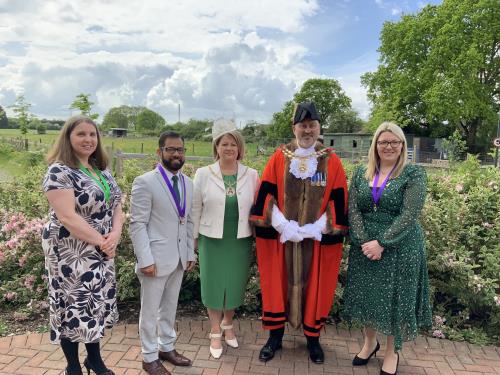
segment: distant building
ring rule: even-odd
[[[109,135],[113,137],[126,137],[127,135],[127,129],[125,128],[111,128],[109,132]]]
[[[334,149],[336,153],[340,158],[354,160],[366,160],[373,135],[368,133],[325,133],[323,142],[326,147],[330,147]],[[443,159],[442,139],[426,137],[417,137],[412,134],[405,134],[408,145],[408,157],[410,161],[421,163],[431,163],[433,159]]]

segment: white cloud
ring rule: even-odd
[[[401,9],[397,8],[392,8],[391,11],[391,15],[395,16],[400,14],[401,13]]]
[[[46,1],[40,0],[0,0],[0,25],[11,25],[0,27],[0,96],[3,106],[12,104],[15,94],[23,92],[33,105],[32,110],[39,115],[65,117],[69,114],[67,106],[79,92],[91,93],[97,109],[102,115],[112,106],[123,104],[150,106],[165,115],[168,121],[176,121],[177,103],[181,102],[184,120],[190,116],[208,117],[223,111],[233,111],[241,119],[267,121],[296,90],[297,85],[313,74],[313,69],[303,61],[308,49],[295,37],[304,30],[305,20],[320,9],[316,0],[287,0],[232,2],[223,0],[143,1],[91,0],[84,3],[59,0]]]
[[[366,120],[368,119],[370,112],[370,105],[368,101],[365,88],[361,84],[361,75],[367,72],[374,71],[377,69],[378,63],[378,55],[374,51],[366,54],[359,56],[347,64],[336,69],[336,73],[337,78],[345,92],[352,100],[352,107],[359,113],[360,117]]]

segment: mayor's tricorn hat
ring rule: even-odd
[[[315,106],[314,102],[310,101],[306,101],[297,104],[294,111],[293,120],[293,125],[306,119],[321,121],[318,113]]]

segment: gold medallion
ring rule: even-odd
[[[235,191],[233,187],[231,186],[230,186],[226,188],[226,195],[231,197],[235,195]]]

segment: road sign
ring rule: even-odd
[[[495,138],[493,141],[494,146],[498,148],[500,147],[500,136],[499,138]]]

